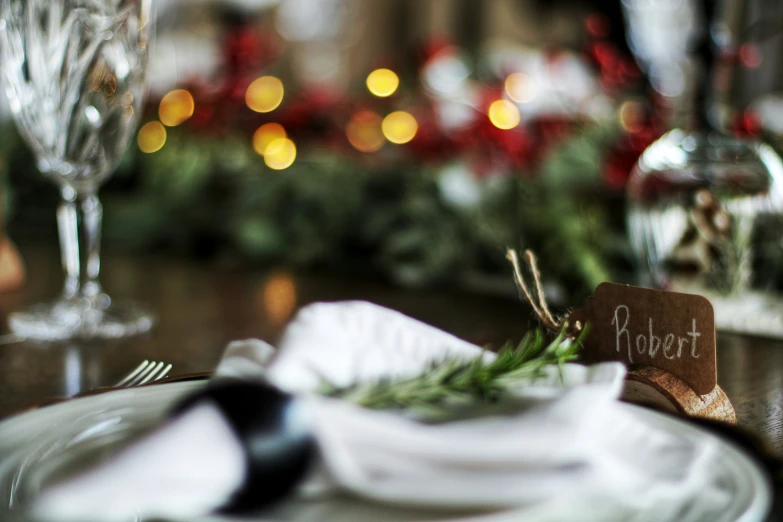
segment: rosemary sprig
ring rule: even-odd
[[[470,361],[448,359],[434,364],[426,371],[416,377],[399,380],[386,379],[378,382],[342,388],[328,388],[322,391],[329,396],[338,397],[368,408],[377,409],[417,409],[430,410],[450,404],[476,401],[495,402],[514,388],[542,377],[545,368],[551,365],[562,365],[577,358],[584,332],[575,340],[567,338],[565,326],[560,334],[547,344],[545,334],[539,329],[528,333],[517,346],[508,343],[499,350],[495,359],[488,363],[480,356]]]

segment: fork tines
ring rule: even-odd
[[[167,364],[163,362],[158,362],[145,360],[124,378],[114,386],[120,388],[137,386],[162,379],[169,373],[172,368],[172,364]]]

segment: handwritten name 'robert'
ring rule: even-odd
[[[699,358],[697,340],[701,333],[696,330],[696,320],[692,319],[691,330],[684,336],[677,336],[673,333],[667,333],[662,338],[653,334],[653,318],[649,317],[649,333],[638,333],[634,338],[627,328],[630,318],[630,309],[624,305],[620,305],[615,309],[612,323],[616,331],[616,348],[618,352],[627,351],[628,362],[633,363],[634,348],[639,355],[648,354],[649,358],[654,359],[660,353],[667,359],[681,358],[684,353],[694,358]]]

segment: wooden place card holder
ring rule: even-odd
[[[716,345],[713,307],[710,302],[702,296],[648,289],[610,283],[602,283],[580,309],[571,313],[568,320],[573,325],[578,322],[589,325],[590,330],[584,342],[586,362],[621,361],[629,367],[623,399],[630,402],[650,404],[662,409],[734,423],[736,419],[734,410],[728,398],[717,384]]]

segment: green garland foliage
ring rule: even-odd
[[[589,124],[546,153],[536,172],[515,172],[476,181],[481,194],[475,205],[463,207],[448,201],[438,183],[444,166],[415,164],[398,155],[380,164],[368,165],[363,158],[326,151],[307,151],[286,171],[271,171],[253,151],[244,135],[202,135],[177,128],[170,129],[167,144],[155,154],[142,154],[134,145],[101,194],[105,207],[104,238],[108,245],[134,251],[167,249],[192,254],[217,255],[248,263],[284,263],[302,267],[321,266],[380,273],[406,285],[458,280],[475,273],[509,280],[504,255],[505,247],[523,245],[537,251],[550,279],[567,291],[563,298],[588,294],[597,283],[615,277],[630,265],[620,219],[616,215],[622,196],[605,189],[600,169],[604,152],[618,133],[614,125]],[[0,150],[15,202],[10,225],[13,234],[31,233],[31,224],[45,223],[48,238],[54,233],[54,207],[58,198],[52,186],[35,174],[34,161],[14,130],[8,128]]]

